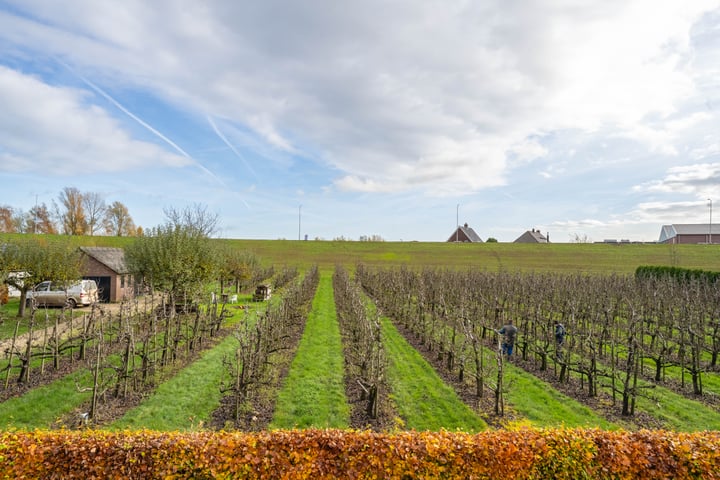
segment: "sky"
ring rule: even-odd
[[[367,0],[360,2],[265,0],[261,2],[166,0],[0,0],[0,204],[27,211],[39,202],[52,206],[66,186],[100,194],[108,204],[120,200],[144,230],[165,223],[164,210],[201,205],[219,217],[218,237],[252,239],[349,239],[378,236],[387,241],[446,241],[459,224],[467,223],[482,237],[509,243],[531,228],[549,234],[551,242],[620,240],[657,241],[664,223],[708,223],[720,205],[720,0]]]

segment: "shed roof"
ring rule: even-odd
[[[449,237],[448,242],[452,242],[455,241],[457,231],[458,232],[462,232],[469,242],[476,243],[483,243],[481,238],[471,227],[470,228],[466,222],[463,226],[458,226],[457,230],[453,232],[453,234]]]
[[[124,258],[124,251],[122,248],[108,247],[85,247],[79,247],[82,252],[93,258],[118,274],[124,274],[129,273]]]
[[[709,232],[715,235],[720,235],[720,225],[712,223],[712,231],[710,232],[710,224],[676,224],[664,225],[662,226],[659,241],[663,242],[678,235],[707,235]]]
[[[548,243],[548,240],[546,236],[542,234],[539,230],[532,229],[527,231],[515,240],[514,243]]]

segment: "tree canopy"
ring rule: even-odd
[[[14,242],[5,244],[0,247],[0,282],[16,287],[21,293],[21,298],[18,316],[24,316],[26,293],[37,283],[46,280],[61,282],[71,281],[80,278],[80,255],[78,250],[65,241],[49,241],[45,238],[31,236]],[[10,275],[14,272],[22,272],[22,275]]]
[[[215,250],[208,237],[189,225],[174,225],[169,223],[151,229],[126,248],[125,255],[126,264],[135,277],[148,283],[152,288],[167,292],[177,299],[185,295],[195,295],[201,290],[203,283],[213,279],[217,271],[217,263]]]

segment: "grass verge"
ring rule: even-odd
[[[454,390],[439,377],[433,368],[403,337],[388,318],[382,318],[382,334],[389,362],[388,377],[392,392],[391,396],[404,423],[403,428],[418,430],[438,431],[442,429],[470,432],[478,432],[487,428],[486,423],[467,406],[457,395]]]
[[[638,393],[636,397],[635,413],[648,415],[657,421],[659,425],[640,425],[649,428],[660,428],[685,432],[692,432],[710,430],[720,430],[720,414],[715,407],[708,405],[665,387],[660,384],[646,380],[638,379]],[[612,388],[605,382],[600,382],[599,389],[610,398],[612,394]],[[711,384],[717,386],[717,375],[708,373],[702,377]],[[618,405],[614,407],[620,414],[621,394],[617,394]],[[600,362],[599,367],[604,370],[610,370]],[[633,421],[634,417],[628,417],[629,422]]]
[[[120,419],[106,428],[110,430],[146,428],[161,431],[190,431],[199,429],[209,422],[212,412],[219,406],[221,397],[220,384],[223,371],[222,362],[225,355],[230,356],[237,345],[237,341],[231,334],[215,347],[207,351],[196,361],[169,380],[161,384],[152,395],[138,406],[130,410]]]
[[[533,427],[571,427],[600,428],[608,430],[615,430],[622,427],[609,421],[587,406],[563,394],[544,381],[521,369],[506,364],[506,382],[508,386],[505,396],[510,408],[515,412],[527,419]]]
[[[233,335],[229,335],[216,346],[203,353],[201,357],[167,381],[159,385],[152,395],[136,407],[128,411],[124,416],[106,428],[110,430],[147,428],[160,431],[190,431],[202,429],[211,419],[212,412],[219,406],[222,396],[220,385],[224,371],[223,366],[223,357],[231,357],[238,342]],[[225,321],[227,325],[233,325],[240,321],[253,321],[258,311],[252,310],[247,313],[237,312]]]
[[[87,387],[92,386],[92,373],[85,368],[48,385],[32,389],[20,397],[13,397],[0,404],[0,428],[5,430],[13,428],[28,429],[49,428],[65,415],[84,402],[89,400],[92,395],[90,391],[80,392],[76,386]]]
[[[305,330],[284,385],[279,394],[273,419],[270,425],[270,429],[307,428],[348,428],[349,424],[350,408],[345,397],[344,376],[344,364],[341,337],[336,315],[331,276],[323,272],[312,304],[312,308],[307,320]]]
[[[662,386],[644,381],[637,382],[642,390],[636,401],[636,411],[646,413],[662,422],[664,428],[676,431],[689,432],[712,430],[720,430],[720,413],[699,401],[693,400]]]

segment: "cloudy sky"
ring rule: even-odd
[[[481,237],[510,242],[532,227],[549,233],[553,242],[613,239],[656,241],[663,223],[708,223],[711,198],[720,208],[720,1],[632,0],[367,0],[360,2],[266,0],[261,2],[152,0],[0,0],[0,203],[27,211],[37,202],[51,205],[65,186],[102,194],[107,203],[122,201],[138,225],[148,228],[164,222],[163,208],[201,204],[219,215],[222,237],[269,239],[382,237],[389,241],[445,241],[453,232],[457,221],[471,225]]]

